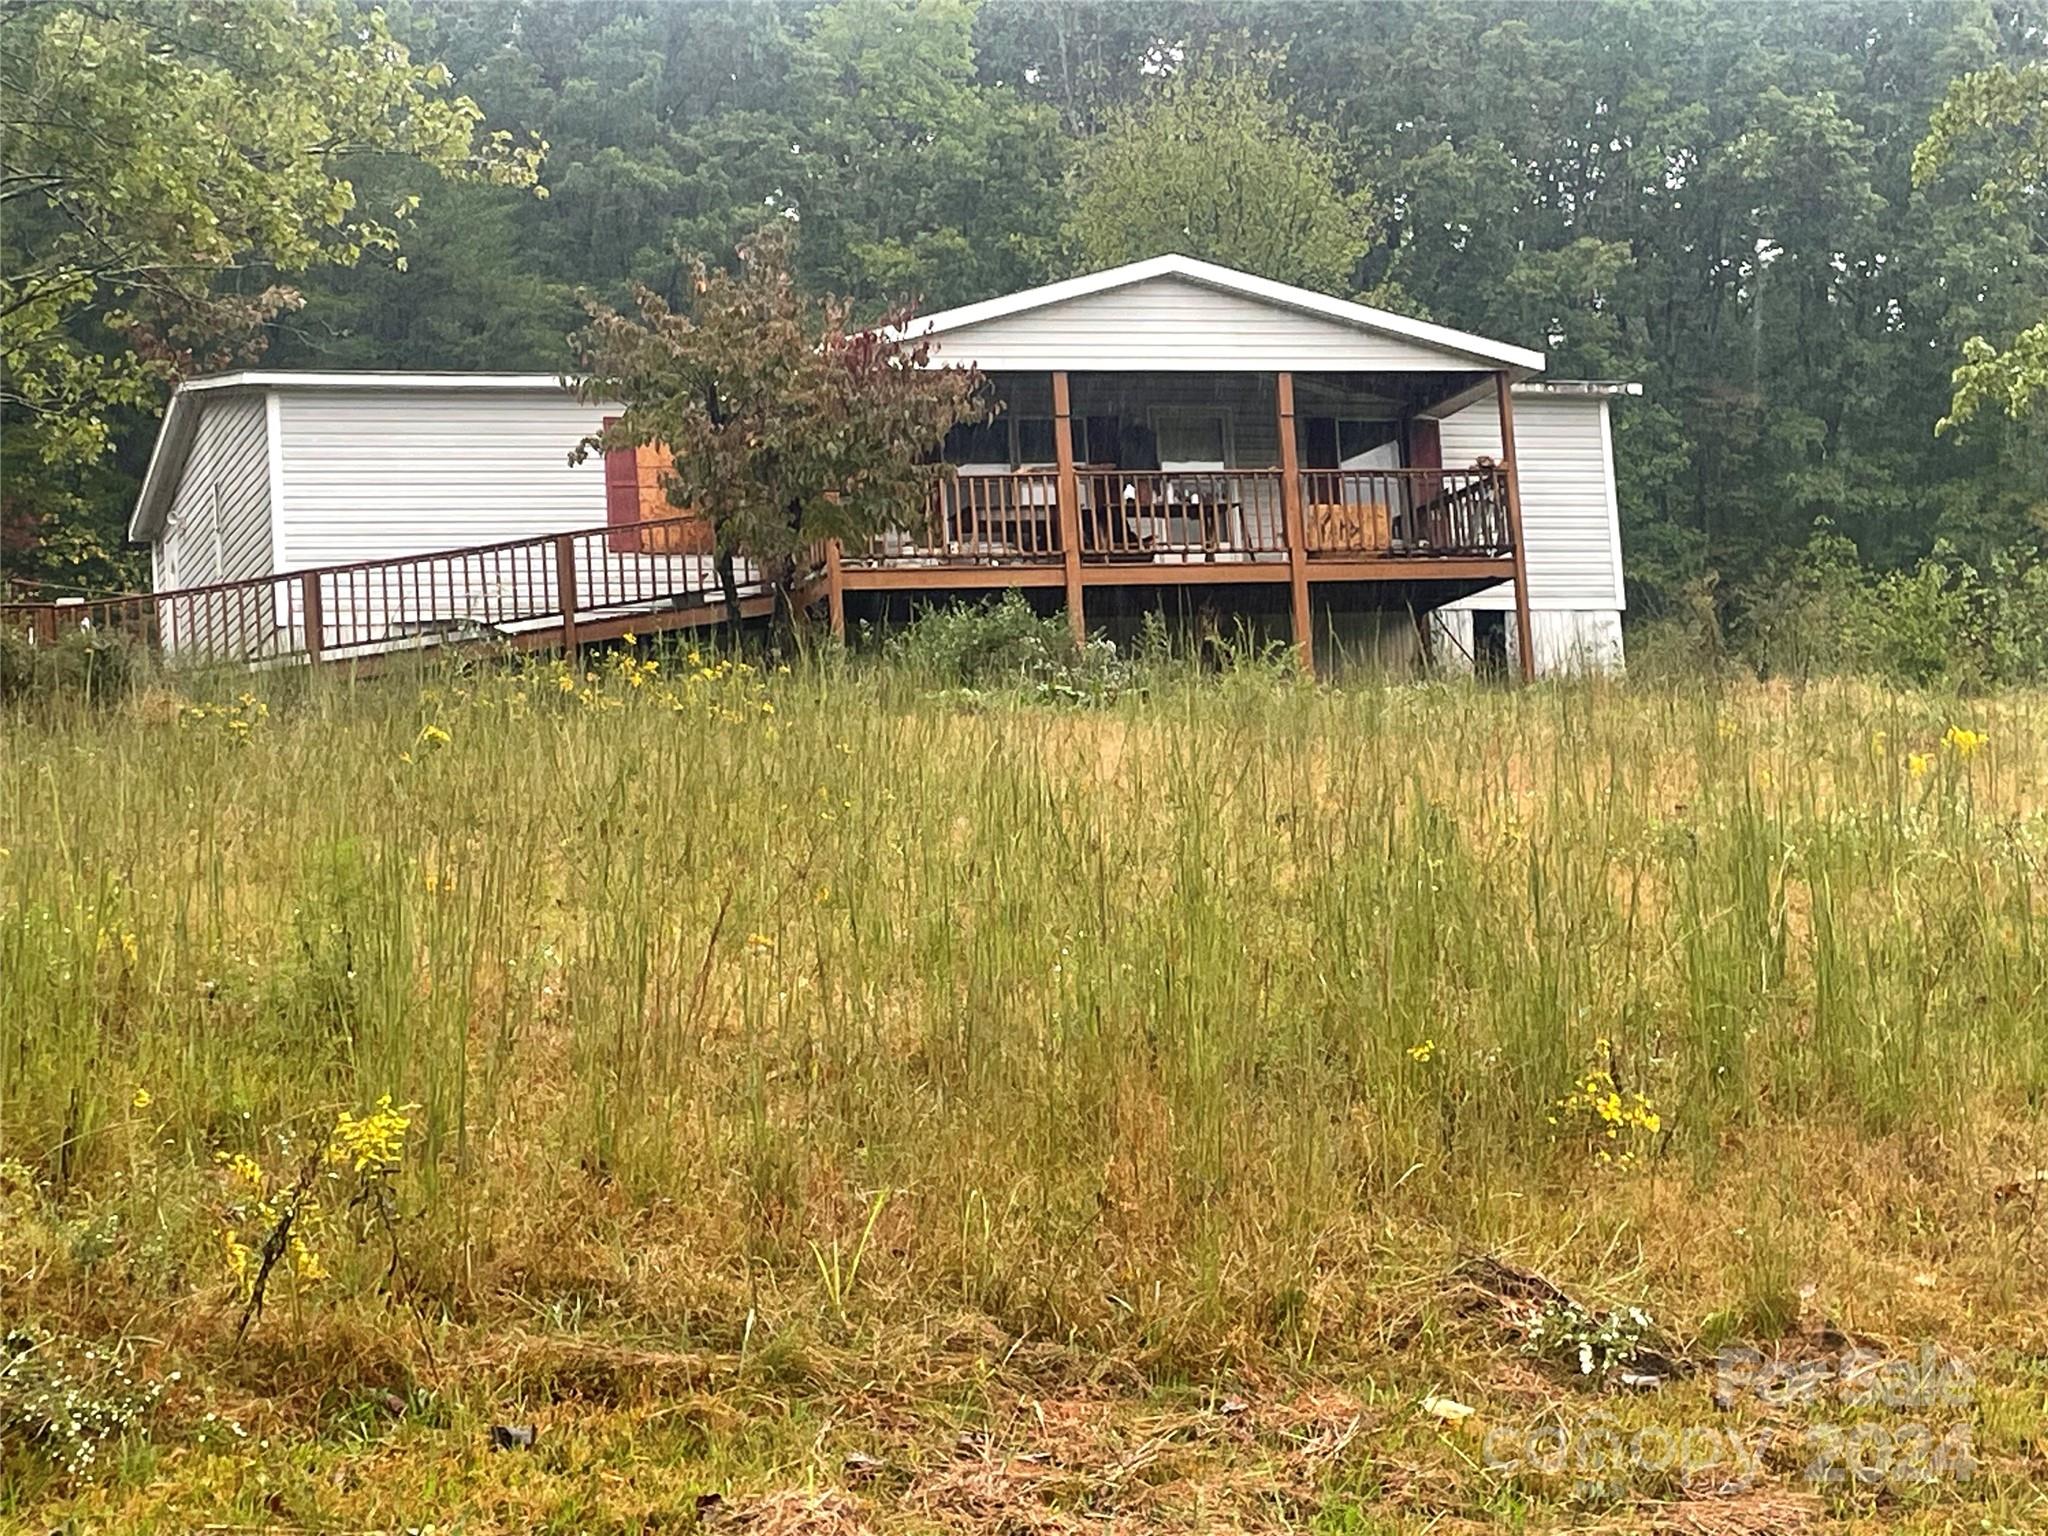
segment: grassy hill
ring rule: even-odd
[[[900,667],[830,661],[766,670],[700,653],[402,677],[158,683],[113,706],[16,713],[0,761],[0,1291],[0,1519],[40,1530],[872,1531],[1650,1529],[2032,1530],[2048,1520],[2048,1029],[2041,896],[2048,695],[1960,698],[1856,688],[1420,685],[1309,689],[1263,673],[1132,672],[1086,709],[997,688],[940,691]],[[537,1433],[493,1451],[492,1427]]]

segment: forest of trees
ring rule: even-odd
[[[1228,0],[1079,5],[1058,0],[839,0],[803,5],[587,0],[401,0],[381,13],[432,93],[445,85],[475,102],[477,147],[497,146],[495,170],[450,175],[450,157],[375,139],[343,164],[358,205],[405,215],[338,259],[281,272],[258,257],[224,266],[217,287],[249,299],[270,366],[564,370],[584,295],[618,303],[634,280],[673,296],[695,251],[721,259],[765,220],[788,220],[803,281],[875,311],[901,295],[946,306],[1172,247],[1547,350],[1553,376],[1640,380],[1645,394],[1616,413],[1616,443],[1633,611],[1651,617],[1710,600],[1733,611],[1824,531],[1877,570],[1909,566],[1942,544],[1967,561],[2036,560],[2048,543],[2048,409],[1984,409],[1938,434],[1973,337],[2004,350],[2048,319],[2048,188],[2008,167],[2048,131],[2039,102],[1962,104],[1937,152],[1916,156],[1954,82],[1979,70],[2048,71],[2048,12],[2039,0],[1731,6],[1702,0],[1506,5],[1447,0],[1367,6]],[[149,399],[109,403],[110,452],[8,457],[9,563],[54,581],[99,579],[152,436]],[[84,309],[62,321],[85,349],[118,345]],[[534,186],[519,149],[544,139]]]

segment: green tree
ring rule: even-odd
[[[126,0],[107,8],[68,4],[11,5],[0,11],[0,197],[7,213],[0,239],[0,395],[15,469],[39,462],[55,479],[106,452],[112,412],[152,405],[164,380],[191,369],[220,365],[261,344],[263,326],[300,302],[286,280],[323,265],[349,265],[371,251],[393,252],[418,199],[364,208],[346,166],[364,156],[406,156],[447,175],[534,185],[542,146],[481,132],[482,110],[453,92],[445,67],[414,62],[377,13],[314,0]]]
[[[1052,110],[1024,102],[1006,83],[977,83],[972,36],[977,7],[968,0],[842,0],[815,13],[798,67],[797,94],[804,115],[795,135],[805,146],[802,187],[793,212],[803,231],[798,260],[812,284],[874,303],[905,292],[940,307],[995,295],[1044,280],[1055,263],[1067,151]]]
[[[658,443],[673,454],[665,490],[670,504],[710,522],[729,614],[736,625],[740,616],[733,561],[744,557],[757,563],[789,614],[798,556],[809,546],[831,538],[859,545],[900,522],[927,496],[939,471],[932,454],[953,424],[986,414],[980,376],[969,368],[929,367],[930,345],[904,336],[912,311],[898,305],[874,327],[855,325],[850,302],[806,297],[791,275],[788,227],[770,224],[741,248],[738,274],[693,264],[687,305],[675,308],[660,294],[641,286],[632,314],[593,303],[589,323],[576,339],[582,398],[623,405],[617,421],[577,446],[572,462],[598,451]]]
[[[2003,67],[1967,74],[1952,82],[1913,161],[1915,183],[1925,186],[1962,161],[1970,162],[1976,179],[1974,202],[1991,217],[2018,220],[2035,258],[2048,256],[2048,63],[2038,62],[2018,68]],[[2022,328],[2003,350],[1979,333],[1967,338],[1953,379],[1954,393],[1950,412],[1937,425],[1938,432],[1973,420],[1987,405],[2019,420],[2048,394],[2048,318]],[[2040,308],[2048,309],[2048,295],[2037,294]]]
[[[1323,291],[1351,292],[1360,260],[1374,241],[1373,203],[1363,187],[1349,186],[1335,136],[1325,126],[1295,121],[1261,77],[1248,71],[1205,68],[1189,72],[1171,71],[1144,103],[1121,114],[1083,154],[1068,236],[1082,260],[1096,268],[1174,251]]]

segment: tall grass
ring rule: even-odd
[[[2048,841],[2039,695],[1980,701],[1852,689],[1402,686],[1337,691],[1162,674],[1105,709],[934,705],[894,671],[824,661],[787,675],[617,657],[567,669],[395,678],[238,681],[107,710],[11,719],[0,776],[0,1150],[27,1167],[52,1212],[118,1211],[126,1266],[103,1294],[156,1301],[219,1293],[217,1154],[261,1156],[385,1095],[416,1108],[403,1186],[404,1245],[443,1316],[510,1318],[618,1303],[620,1276],[664,1271],[636,1293],[630,1324],[736,1346],[791,1308],[857,1321],[866,1298],[1189,1359],[1218,1348],[1339,1349],[1353,1289],[1418,1227],[1484,1244],[1528,1221],[1527,1200],[1576,1207],[1648,1181],[1707,1190],[1731,1146],[1793,1126],[1974,1145],[2035,1121],[2048,1088],[2035,871]],[[1629,1132],[1626,1168],[1599,1124],[1558,1108],[1592,1070],[1653,1105],[1662,1129]],[[376,1254],[338,1265],[326,1295],[370,1294],[381,1278]]]

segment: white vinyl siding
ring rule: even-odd
[[[212,585],[268,574],[272,560],[265,405],[260,393],[209,398],[202,412],[168,512],[166,535],[157,548],[155,563],[159,577],[172,577],[179,587]]]
[[[284,485],[283,538],[294,569],[391,558],[598,526],[607,520],[601,455],[572,468],[567,457],[584,436],[600,429],[607,411],[560,391],[474,393],[394,389],[279,391],[279,417]]]
[[[269,575],[274,563],[266,406],[262,393],[252,391],[215,394],[205,399],[167,508],[164,532],[152,547],[152,576],[158,590],[219,587]],[[212,660],[254,659],[270,652],[275,643],[279,610],[269,587],[232,587],[192,597],[158,613],[160,636],[167,652],[200,654]]]
[[[1546,676],[1584,672],[1621,672],[1625,662],[1620,612],[1613,610],[1538,610],[1530,614],[1536,673]],[[1474,616],[1469,604],[1457,604],[1440,609],[1431,615],[1438,661],[1454,670],[1469,670],[1474,650]],[[1511,664],[1518,656],[1518,645],[1511,620],[1505,634],[1507,657]]]
[[[1517,394],[1514,402],[1520,487],[1532,610],[1617,612],[1624,608],[1605,399]],[[1441,427],[1442,459],[1446,468],[1470,466],[1481,456],[1502,457],[1497,405],[1490,399],[1445,418]],[[1460,601],[1459,608],[1496,609],[1513,607],[1512,590],[1503,585]]]
[[[581,402],[558,386],[527,389],[281,388],[277,390],[283,507],[280,536],[295,570],[385,561],[600,529],[608,523],[603,455],[570,465],[571,451],[619,408]],[[328,645],[379,645],[469,623],[516,630],[556,620],[559,578],[553,544],[527,545],[518,553],[331,574],[322,580],[324,632]],[[577,607],[586,612],[716,590],[715,565],[709,555],[650,553],[585,537],[576,542]],[[285,595],[294,629],[304,624],[303,597],[294,582]],[[751,565],[739,561],[734,575],[743,588],[757,579]]]
[[[960,328],[933,338],[934,358],[941,364],[975,363],[984,370],[1277,371],[1442,371],[1488,366],[1454,352],[1434,349],[1407,338],[1374,331],[1174,277],[1161,277]]]

